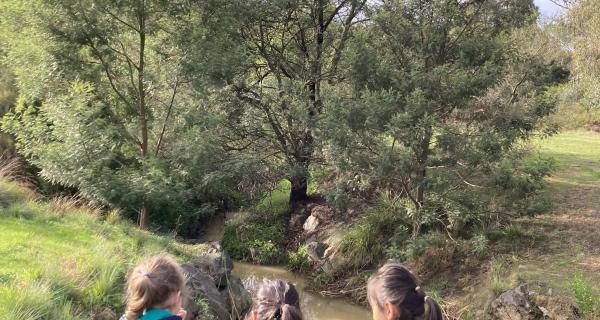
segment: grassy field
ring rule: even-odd
[[[587,319],[600,319],[600,231],[600,157],[600,134],[583,131],[568,131],[532,144],[532,151],[541,155],[553,157],[557,164],[557,170],[547,181],[548,186],[546,193],[553,203],[553,209],[548,213],[531,218],[524,218],[503,232],[509,235],[492,250],[490,259],[482,261],[482,267],[471,275],[464,275],[462,292],[446,301],[449,306],[456,305],[456,309],[464,308],[472,310],[482,310],[489,298],[524,282],[528,283],[531,289],[539,293],[559,298],[553,307],[564,310],[575,303]]]
[[[98,210],[79,206],[75,200],[60,198],[49,201],[36,200],[35,194],[16,182],[0,179],[0,233],[2,237],[0,244],[0,319],[12,320],[53,319],[115,319],[123,309],[123,296],[125,277],[128,269],[145,255],[167,250],[183,261],[197,253],[202,248],[180,244],[170,237],[159,236],[138,230],[132,224],[121,221],[115,211],[103,217]]]

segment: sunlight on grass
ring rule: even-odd
[[[573,184],[593,184],[600,183],[600,134],[591,132],[581,131],[570,131],[561,133],[548,139],[538,141],[536,144],[541,154],[555,158],[560,168],[551,181],[556,181]]]
[[[258,212],[270,212],[276,215],[282,214],[288,211],[289,205],[289,195],[291,188],[291,183],[287,180],[283,180],[279,183],[278,187],[268,193],[264,198],[254,209]]]
[[[131,224],[118,222],[113,211],[105,220],[96,209],[81,207],[59,207],[33,200],[28,196],[12,196],[4,199],[0,208],[0,233],[4,239],[0,243],[0,314],[5,315],[10,319],[87,319],[91,315],[108,310],[119,312],[123,309],[123,289],[127,270],[145,255],[167,250],[180,259],[188,259],[202,250],[199,246],[184,245],[171,238],[140,231]],[[28,191],[17,184],[9,181],[0,181],[0,194],[28,195]]]

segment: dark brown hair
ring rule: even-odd
[[[300,302],[298,293],[293,285],[287,281],[279,280],[264,280],[257,293],[255,298],[253,311],[255,312],[259,320],[302,320],[302,315],[300,309]]]
[[[376,307],[383,311],[386,303],[390,303],[398,308],[400,312],[398,320],[411,320],[424,315],[424,320],[441,320],[443,319],[440,307],[435,300],[427,296],[423,290],[418,286],[416,277],[406,268],[402,265],[397,263],[387,263],[371,276],[368,282],[367,291],[369,301],[373,308]],[[425,304],[429,305],[426,313]]]
[[[127,305],[125,313],[126,318],[132,320],[137,319],[146,310],[154,308],[166,308],[170,298],[174,294],[183,290],[185,285],[185,278],[182,270],[180,266],[171,256],[164,254],[160,254],[146,259],[133,269],[128,279],[127,295],[126,300]]]

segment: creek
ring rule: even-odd
[[[347,300],[342,298],[333,298],[325,297],[317,293],[307,290],[307,281],[303,276],[289,271],[283,266],[268,266],[258,265],[242,262],[234,262],[233,274],[243,279],[251,277],[286,280],[294,284],[300,296],[301,302],[301,308],[304,318],[308,320],[368,320],[372,319],[371,312],[367,308],[354,304]],[[225,217],[217,217],[208,224],[212,227],[207,229],[203,237],[204,241],[222,240],[225,221]]]

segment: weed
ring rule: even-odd
[[[600,316],[600,296],[594,290],[592,284],[579,273],[575,273],[571,286],[571,291],[574,296],[576,301],[577,307],[582,314],[591,319],[595,319]]]
[[[291,271],[300,272],[307,272],[310,268],[310,263],[308,257],[307,245],[301,245],[296,252],[288,252],[288,257],[287,266]]]

